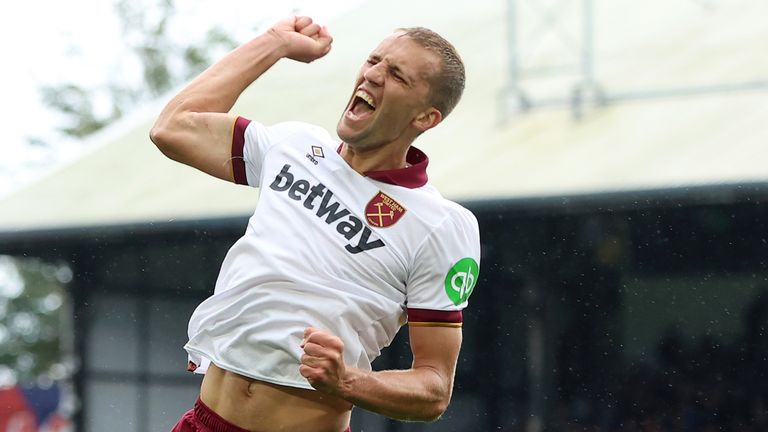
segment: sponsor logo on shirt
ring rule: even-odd
[[[372,226],[379,228],[389,227],[395,224],[406,212],[405,208],[392,198],[383,192],[379,191],[369,202],[366,207],[365,212],[367,222]]]
[[[342,206],[339,201],[334,199],[334,193],[322,183],[312,185],[309,181],[302,179],[295,179],[294,174],[290,172],[291,164],[285,164],[269,187],[278,192],[286,192],[289,198],[302,203],[304,208],[309,211],[313,211],[315,215],[329,225],[335,226],[336,232],[351,242],[344,247],[350,253],[355,254],[365,251],[385,246],[383,241],[375,237],[372,230],[365,226],[362,220],[352,215],[350,211]],[[351,243],[354,238],[357,244]]]
[[[472,258],[467,257],[460,260],[455,264],[451,268],[448,272],[445,279],[445,289],[448,296],[456,306],[466,301],[472,293],[477,281],[479,272],[479,264]]]

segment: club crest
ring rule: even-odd
[[[405,213],[406,209],[396,201],[384,193],[380,191],[368,202],[365,211],[366,220],[372,227],[383,228],[394,225]]]

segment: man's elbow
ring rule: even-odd
[[[426,422],[433,422],[439,420],[441,416],[445,413],[449,405],[449,399],[444,401],[440,401],[433,403],[429,409],[424,411],[424,417],[419,420]]]
[[[166,126],[158,122],[150,129],[149,136],[150,139],[161,152],[167,157],[176,161],[177,147],[176,140],[172,131]]]
[[[441,416],[445,413],[449,405],[451,397],[451,391],[446,392],[441,392],[441,394],[435,394],[433,399],[423,406],[421,411],[418,419],[412,419],[412,420],[424,422],[433,422],[439,420]]]
[[[420,421],[431,422],[437,421],[445,412],[448,408],[453,394],[453,374],[441,373],[441,369],[428,367],[425,369],[434,373],[435,380],[431,381],[429,401],[423,412],[424,418]]]
[[[149,131],[149,139],[158,147],[162,147],[166,133],[161,126],[156,123]]]

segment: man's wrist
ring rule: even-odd
[[[262,35],[274,49],[275,54],[278,58],[285,58],[289,56],[290,50],[290,45],[289,41],[276,30],[274,28],[270,28],[269,30]]]
[[[355,403],[351,400],[355,398],[355,389],[360,379],[367,373],[357,368],[347,367],[337,389],[337,396],[350,402]]]

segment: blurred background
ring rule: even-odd
[[[245,2],[241,0],[179,2],[157,0],[98,2],[82,0],[43,6],[28,2],[0,17],[4,63],[0,76],[4,138],[0,160],[0,431],[167,431],[196,400],[200,378],[186,372],[186,325],[191,312],[211,291],[225,252],[242,233],[258,199],[258,191],[227,184],[165,159],[148,140],[148,130],[168,98],[210,63],[289,13],[309,14],[328,24],[335,39],[332,53],[311,65],[280,62],[244,94],[233,111],[268,124],[289,119],[316,123],[332,131],[352,90],[355,73],[372,48],[395,28],[418,25],[433,28],[455,44],[467,66],[467,86],[463,100],[443,124],[416,142],[430,157],[429,179],[443,194],[472,210],[480,222],[483,257],[479,284],[465,313],[465,336],[452,404],[441,420],[432,424],[401,424],[356,408],[352,430],[371,432],[428,431],[768,431],[768,209],[768,3],[758,0],[499,0],[453,3],[426,1]],[[378,369],[410,366],[406,328],[373,366]]]

